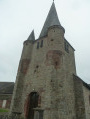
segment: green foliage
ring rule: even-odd
[[[9,110],[8,109],[4,109],[0,108],[0,112],[8,112]]]

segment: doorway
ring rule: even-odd
[[[39,96],[37,92],[31,92],[29,96],[29,108],[28,115],[28,119],[34,119],[34,112],[33,108],[39,107],[38,106],[38,100]]]

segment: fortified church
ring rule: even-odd
[[[24,118],[25,119],[90,119],[90,89],[89,85],[84,82],[77,76],[76,72],[75,61],[74,52],[75,50],[65,38],[64,36],[65,30],[61,25],[57,14],[54,2],[53,2],[45,22],[39,37],[36,41],[35,37],[34,32],[33,30],[30,35],[26,41],[25,41],[18,69],[14,91],[11,105],[10,114],[14,115],[18,115]]]

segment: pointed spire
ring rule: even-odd
[[[34,41],[35,39],[34,31],[33,29],[30,35],[27,40]]]
[[[43,27],[43,28],[39,37],[39,38],[44,36],[47,35],[47,31],[50,26],[54,26],[57,25],[61,26],[61,25],[58,18],[57,12],[55,7],[54,0],[53,2],[48,15]]]

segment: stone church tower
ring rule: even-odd
[[[19,65],[16,81],[11,107],[11,114],[15,114],[20,115],[25,118],[28,119],[34,119],[36,115],[37,119],[39,114],[34,112],[43,112],[43,119],[88,119],[90,118],[86,118],[86,112],[83,87],[85,87],[84,84],[85,84],[80,78],[76,76],[76,70],[75,66],[74,49],[64,37],[65,30],[64,29],[61,25],[59,21],[54,2],[53,2],[46,20],[39,37],[36,41],[35,39],[34,32],[33,30],[29,37],[24,43],[22,54]],[[87,89],[90,94],[89,88],[90,87],[86,84]]]

